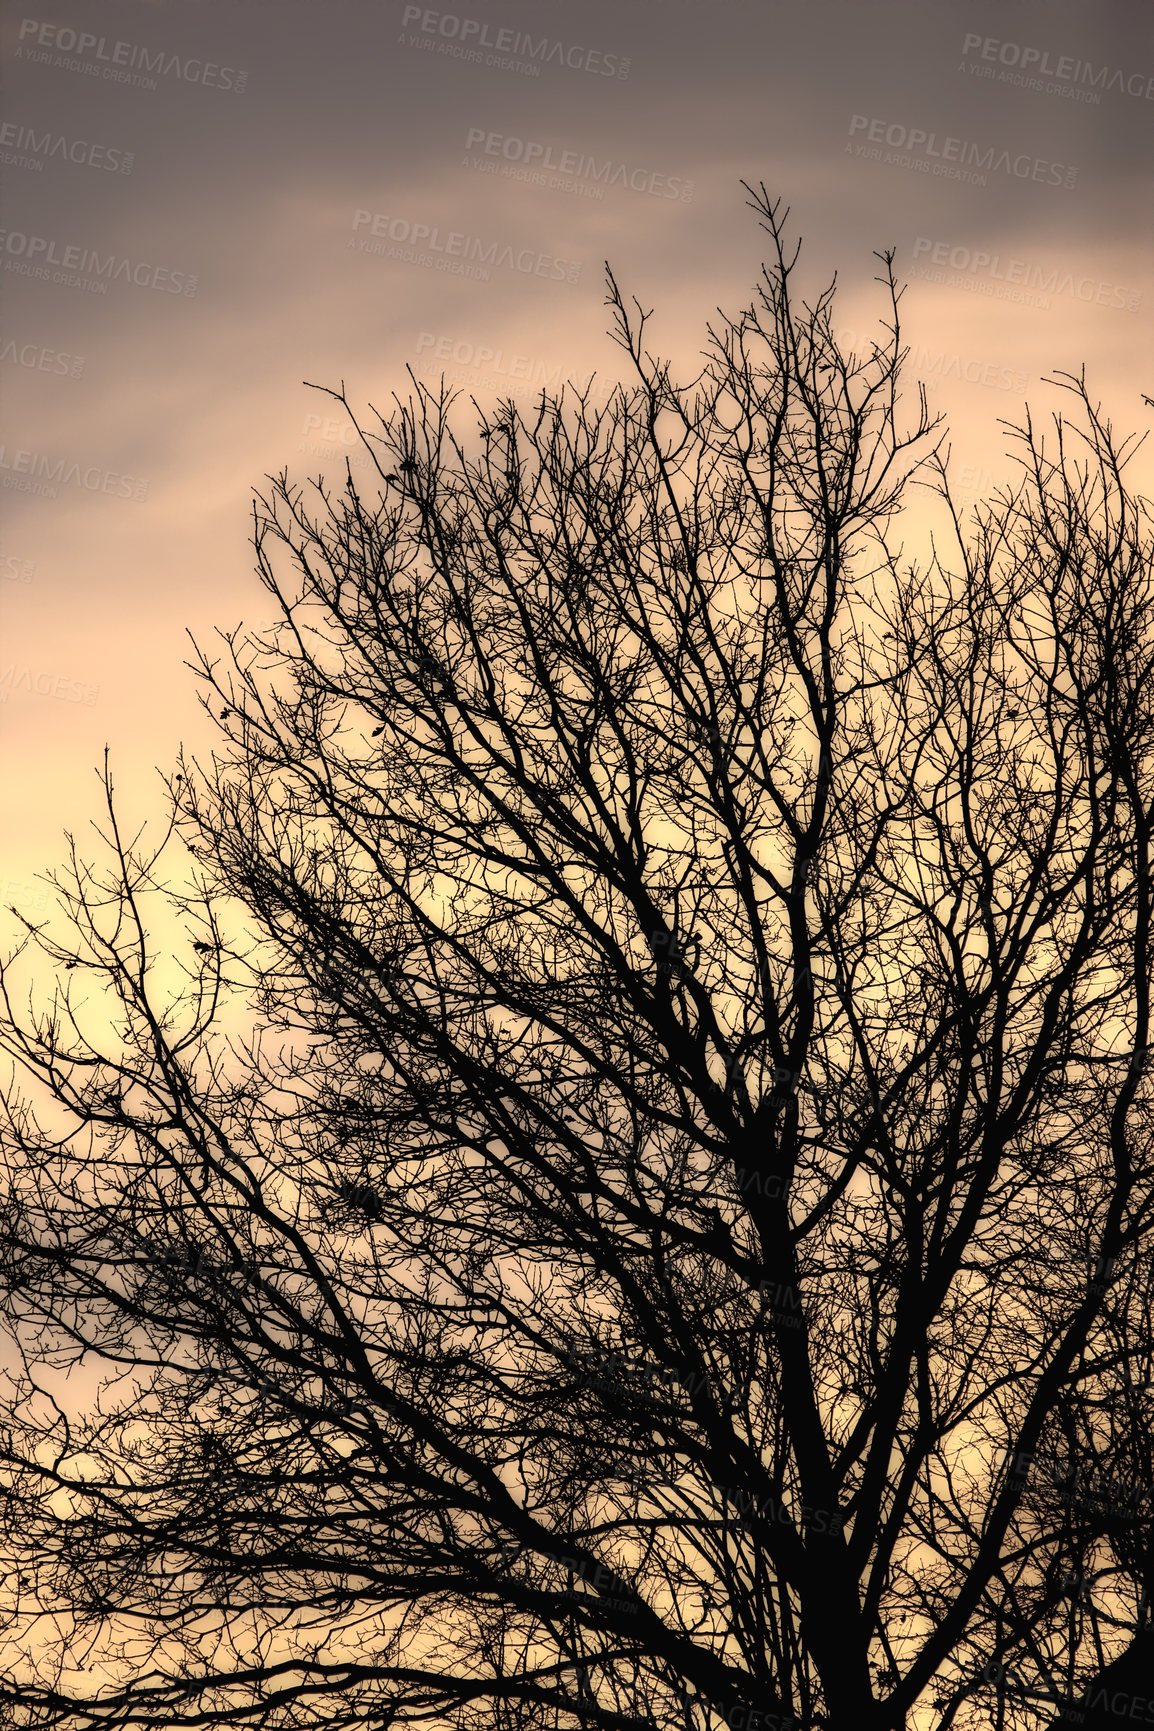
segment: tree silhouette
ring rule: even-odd
[[[8,1722],[31,1726],[669,1728],[1020,1726],[1066,1711],[1148,1618],[1153,1157],[1147,1073],[1151,896],[1151,580],[1146,508],[1123,475],[1128,456],[1078,378],[1059,375],[1076,417],[1015,430],[1021,480],[962,521],[949,501],[948,458],[921,391],[906,418],[893,255],[879,254],[886,309],[869,354],[841,353],[830,328],[834,286],[804,303],[780,207],[750,191],[772,246],[752,307],[711,327],[703,370],[686,386],[647,350],[647,314],[609,279],[614,328],[633,375],[598,413],[570,389],[525,416],[507,402],[462,443],[446,395],[422,389],[362,437],[380,475],[376,495],[279,478],[255,503],[256,568],[282,620],[195,662],[223,740],[209,763],[181,762],[161,840],[125,837],[107,768],[106,868],[73,862],[56,880],[64,920],[29,928],[27,948],[63,972],[48,1007],[19,1008],[23,947],[4,969],[4,1046],[26,1079],[3,1121],[2,1280],[15,1344],[3,1431],[9,1629],[0,1696]],[[938,529],[917,558],[905,553],[907,488],[922,478]],[[183,888],[165,863],[180,838],[193,852]]]

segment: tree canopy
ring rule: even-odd
[[[608,285],[628,378],[601,409],[574,390],[482,413],[466,437],[450,396],[421,386],[361,432],[375,483],[274,480],[254,501],[255,566],[281,618],[194,661],[222,737],[209,762],[180,761],[159,838],[126,834],[109,778],[103,860],[56,874],[60,910],[4,968],[1,1039],[16,1068],[1,1134],[0,1282],[16,1358],[3,1395],[7,1641],[0,1686],[7,1722],[32,1728],[406,1726],[565,1731],[1028,1726],[1067,1710],[1149,1619],[1154,1159],[1148,1073],[1152,806],[1150,514],[1124,472],[1131,456],[1079,377],[1057,376],[1070,410],[1014,429],[1020,479],[964,518],[951,500],[944,438],[920,391],[903,391],[899,285],[883,252],[878,340],[860,354],[834,340],[834,284],[806,303],[781,208],[751,191],[770,249],[752,306],[710,326],[702,371],[684,385],[647,348],[648,313]],[[35,954],[59,976],[48,1002],[19,1001],[20,972]],[[913,497],[935,512],[924,555],[906,552]]]

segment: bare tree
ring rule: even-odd
[[[1075,417],[1017,429],[1021,481],[962,521],[923,392],[907,418],[893,255],[879,254],[886,309],[869,354],[842,353],[831,332],[832,286],[805,304],[777,205],[751,194],[772,246],[753,307],[713,326],[699,377],[678,386],[610,277],[610,305],[632,377],[598,414],[569,390],[526,417],[508,402],[462,443],[446,396],[420,389],[362,439],[380,467],[376,493],[278,481],[255,504],[256,565],[282,621],[195,663],[223,733],[211,763],[181,762],[162,838],[126,837],[108,781],[107,868],[73,862],[57,883],[68,932],[46,920],[26,941],[61,973],[50,1005],[19,1007],[22,951],[5,968],[4,1046],[28,1079],[4,1122],[3,1272],[16,1359],[4,1418],[9,1612],[4,1711],[27,1726],[416,1726],[881,1731],[917,1725],[1025,1726],[1066,1706],[1147,1619],[1150,1520],[1116,1512],[1123,1478],[1149,1479],[1153,1173],[1149,1084],[1151,588],[1147,513],[1123,473],[1130,453],[1074,378]],[[915,559],[898,538],[910,478],[925,479],[939,532]],[[166,849],[193,849],[193,888],[171,881]]]

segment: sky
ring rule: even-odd
[[[953,476],[965,503],[1012,475],[1001,420],[1058,406],[1049,373],[1080,368],[1122,431],[1146,429],[1154,393],[1151,122],[1154,118],[1154,27],[1139,0],[998,0],[436,0],[36,0],[12,0],[2,25],[6,89],[0,220],[0,756],[5,814],[0,903],[33,918],[47,903],[35,875],[63,861],[67,828],[84,840],[101,798],[95,773],[107,744],[127,828],[163,810],[156,768],[169,769],[180,744],[204,755],[214,739],[184,660],[218,628],[260,624],[270,609],[252,571],[250,498],[268,472],[339,473],[353,434],[341,410],[303,382],[345,387],[360,409],[444,374],[481,403],[620,369],[606,332],[604,265],[653,312],[652,344],[688,375],[697,369],[706,319],[749,302],[766,243],[739,183],[761,182],[790,206],[807,289],[839,272],[836,329],[859,341],[882,312],[874,251],[894,248],[911,363],[950,422]]]

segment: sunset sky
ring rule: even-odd
[[[107,742],[128,822],[160,811],[154,766],[210,744],[184,637],[263,618],[268,605],[251,572],[249,497],[267,471],[336,472],[346,425],[302,380],[347,387],[355,403],[385,406],[410,367],[432,383],[441,370],[481,402],[618,365],[605,331],[603,263],[655,314],[652,344],[690,372],[715,307],[736,311],[752,292],[765,241],[738,183],[762,181],[791,206],[809,289],[839,271],[838,329],[865,340],[881,310],[873,250],[894,247],[913,361],[952,425],[955,471],[965,498],[1010,476],[1000,419],[1059,402],[1041,376],[1085,364],[1091,386],[1124,430],[1147,428],[1154,396],[1151,123],[1154,118],[1154,30],[1138,0],[969,5],[942,0],[441,0],[431,9],[389,0],[56,0],[7,9],[3,232],[3,382],[0,699],[6,815],[0,901],[32,914],[41,904],[31,876],[61,860],[65,827],[82,834],[99,805],[95,770]]]

